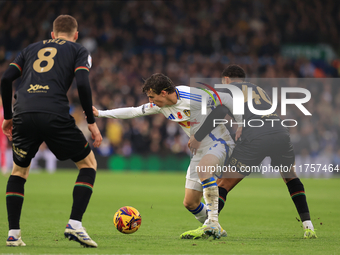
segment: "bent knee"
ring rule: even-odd
[[[197,208],[199,206],[200,202],[197,202],[199,203],[193,201],[189,201],[185,199],[184,198],[183,204],[185,208],[189,210],[193,210]]]
[[[91,150],[91,152],[87,157],[80,161],[76,162],[76,164],[78,168],[78,169],[87,168],[91,168],[95,170],[97,169],[97,162],[95,158],[94,154]]]

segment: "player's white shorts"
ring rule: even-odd
[[[196,168],[202,158],[206,155],[211,154],[215,156],[219,159],[219,166],[223,167],[231,154],[235,146],[233,142],[232,143],[223,141],[218,141],[214,143],[213,142],[211,147],[200,148],[197,152],[191,159],[190,164],[187,170],[186,181],[185,188],[191,189],[199,191],[203,191],[200,180],[197,173]],[[219,178],[223,173],[216,171],[215,174],[215,178]]]

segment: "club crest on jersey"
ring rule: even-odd
[[[190,110],[186,110],[188,109],[184,110],[183,111],[186,116],[190,117]]]

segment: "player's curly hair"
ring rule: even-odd
[[[244,69],[239,66],[235,64],[231,64],[233,65],[229,65],[226,69],[224,69],[222,73],[222,77],[227,77],[232,78],[230,79],[236,78],[240,79],[245,80],[246,76]]]
[[[78,24],[75,18],[69,15],[60,15],[54,20],[53,25],[53,29],[54,33],[66,33],[70,35],[76,31],[77,31],[78,27]]]
[[[152,75],[144,81],[143,92],[146,93],[150,91],[151,91],[158,95],[164,90],[170,94],[174,92],[175,92],[175,86],[169,77],[161,73],[156,73]]]

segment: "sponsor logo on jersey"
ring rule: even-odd
[[[37,84],[36,85],[30,84],[30,88],[27,91],[30,93],[47,93],[47,90],[49,90],[49,86],[47,85],[44,86]]]
[[[190,122],[191,121],[186,121],[178,122],[179,124],[180,125],[186,128],[188,128],[192,127],[197,124],[199,124],[199,122],[197,122],[196,118],[195,120]]]

